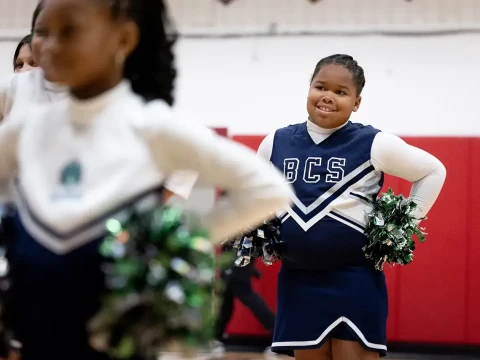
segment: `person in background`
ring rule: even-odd
[[[14,72],[17,73],[25,72],[31,70],[37,66],[37,65],[33,57],[32,48],[31,49],[32,35],[30,34],[23,37],[18,44],[15,50],[13,60],[13,64]]]
[[[13,68],[15,73],[21,73],[31,70],[37,66],[33,58],[31,47],[32,35],[28,34],[20,40],[15,50],[13,60]],[[7,229],[8,227],[8,216],[10,212],[15,210],[12,204],[6,203],[8,190],[6,187],[8,187],[8,183],[2,183],[3,200],[0,204],[0,216],[1,220],[0,241],[3,245],[9,241],[6,239],[10,237]],[[0,360],[13,360],[20,359],[20,345],[14,340],[7,341],[6,334],[2,332],[0,338]],[[8,314],[3,314],[6,315],[8,318]]]
[[[217,358],[223,357],[225,353],[224,338],[226,328],[232,317],[234,310],[234,300],[236,298],[249,309],[267,331],[272,335],[275,321],[275,316],[263,299],[252,287],[251,280],[252,277],[259,279],[261,274],[255,267],[254,261],[243,267],[238,267],[234,265],[223,271],[221,276],[224,281],[224,288],[221,294],[221,303],[220,310],[215,325],[215,339],[212,344],[211,350],[212,354]],[[275,356],[270,347],[266,347],[264,354],[268,356]],[[229,246],[225,246],[224,251],[232,251]]]
[[[43,103],[55,101],[64,97],[66,93],[65,89],[61,86],[45,80],[43,76],[43,71],[37,66],[29,69],[31,71],[17,71],[14,75],[0,79],[0,122],[4,121],[6,117],[17,109],[22,109],[29,104],[38,103]],[[42,44],[34,32],[34,26],[37,18],[42,9],[42,2],[38,2],[32,17],[32,21],[31,34],[26,36],[22,41],[17,48],[19,54],[21,48],[31,49],[33,63],[38,66],[37,56]],[[23,43],[25,40],[27,44]]]
[[[224,282],[222,291],[220,295],[221,303],[215,324],[215,339],[211,345],[210,351],[215,358],[222,358],[226,351],[224,343],[225,337],[225,331],[232,317],[234,310],[234,300],[236,298],[246,306],[269,333],[273,335],[275,316],[263,299],[252,287],[251,281],[252,277],[261,278],[261,274],[256,268],[254,262],[250,262],[246,267],[236,267],[232,261],[231,265],[222,271],[221,278]],[[232,242],[222,245],[222,253],[232,253]],[[268,356],[276,356],[268,346],[263,353]],[[222,191],[220,196],[225,196],[226,192]]]

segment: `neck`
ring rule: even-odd
[[[317,124],[309,117],[308,120],[309,128],[317,132],[322,133],[331,133],[345,126],[348,122],[348,120],[344,123],[339,126],[335,127],[324,127],[320,126]]]
[[[100,79],[96,82],[92,82],[87,85],[76,87],[72,87],[69,92],[76,98],[80,100],[87,100],[98,96],[103,93],[108,91],[116,87],[122,80],[122,76],[120,74],[106,79],[104,78]]]

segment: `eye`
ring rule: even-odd
[[[71,37],[75,34],[77,29],[73,26],[69,25],[70,26],[66,26],[62,29],[61,34],[64,37]]]
[[[315,87],[317,88],[316,89],[320,90],[321,91],[325,91],[325,88],[323,86],[319,85]]]
[[[43,28],[37,27],[35,27],[34,31],[34,35],[37,36],[42,37],[47,36],[48,32]]]
[[[337,94],[342,96],[347,95],[344,91],[340,90],[339,90],[336,92]]]

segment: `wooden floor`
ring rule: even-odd
[[[221,359],[212,357],[211,355],[200,355],[191,360],[278,360],[293,360],[293,358],[281,356],[266,356],[262,353],[244,352],[229,352]],[[449,355],[440,355],[408,354],[402,354],[392,353],[383,359],[394,360],[466,360],[479,360],[480,356],[468,356],[448,354]],[[185,360],[185,358],[179,355],[170,353],[161,354],[160,360]]]

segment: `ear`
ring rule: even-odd
[[[359,111],[358,110],[360,106],[361,102],[362,99],[361,96],[360,96],[356,99],[355,104],[353,108],[353,112]]]
[[[138,27],[136,23],[132,21],[124,21],[121,25],[120,33],[119,46],[117,56],[121,57],[126,58],[131,54],[138,45],[139,41],[139,31]]]

